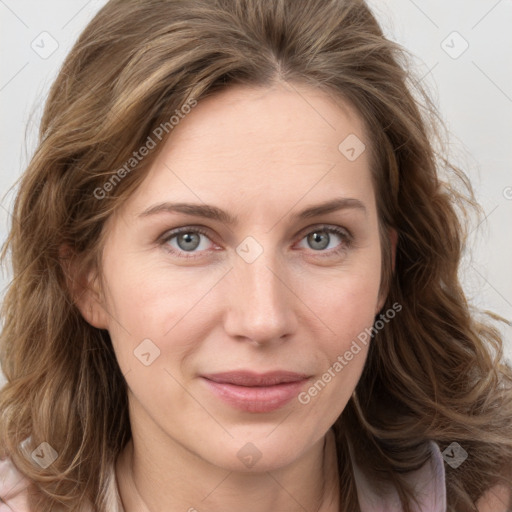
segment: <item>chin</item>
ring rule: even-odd
[[[256,473],[274,471],[291,464],[314,445],[296,438],[297,429],[290,430],[278,425],[277,429],[283,428],[280,434],[273,432],[267,426],[261,434],[244,435],[240,433],[232,438],[223,442],[216,440],[209,441],[213,449],[202,455],[204,459],[219,467],[233,472]]]

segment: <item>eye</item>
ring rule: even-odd
[[[352,241],[352,238],[349,232],[343,228],[331,226],[318,226],[313,231],[309,231],[307,235],[303,238],[313,251],[322,253],[320,256],[329,256],[340,253],[349,248]],[[341,240],[341,243],[333,246],[330,243],[337,238]],[[331,246],[329,251],[324,251]]]
[[[166,250],[182,258],[196,258],[201,256],[201,253],[208,250],[208,243],[202,243],[202,238],[211,242],[206,231],[198,227],[186,226],[168,232],[161,237],[160,244],[165,246]],[[310,230],[301,240],[305,239],[314,252],[320,253],[319,256],[330,256],[338,254],[348,249],[352,241],[352,236],[348,231],[340,227],[328,226],[318,226],[314,230]],[[325,251],[331,244],[332,240],[338,238],[342,242],[330,248],[331,250]]]
[[[199,253],[203,250],[207,250],[201,242],[201,237],[205,238],[209,240],[206,231],[195,227],[182,227],[174,230],[166,234],[161,240],[161,244],[166,246],[167,250],[172,253],[185,258],[192,258],[200,256],[194,254],[195,249],[200,249]],[[191,255],[182,255],[185,253],[191,253]]]

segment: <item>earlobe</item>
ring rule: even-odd
[[[79,310],[84,319],[92,326],[101,329],[108,329],[108,316],[103,306],[102,292],[96,272],[93,268],[84,273],[79,271],[76,260],[71,250],[68,246],[61,246],[59,253],[59,257],[64,274],[68,290],[73,302]]]
[[[80,311],[84,319],[92,326],[101,329],[108,329],[108,316],[103,306],[103,302],[101,298],[101,294],[96,284],[97,282],[97,278],[88,276],[87,281],[81,288],[80,293],[81,294],[74,299],[75,304]]]
[[[391,274],[394,275],[395,269],[396,252],[398,239],[398,234],[396,230],[392,228],[389,228],[388,232],[390,244],[391,260]],[[386,291],[386,294],[381,293],[377,306],[375,314],[377,314],[381,310],[384,305],[388,291]]]
[[[396,230],[390,227],[389,234],[391,245],[391,262],[392,268],[393,274],[395,270],[396,250],[397,248],[398,234]]]

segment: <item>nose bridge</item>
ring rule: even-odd
[[[294,296],[288,287],[287,278],[275,249],[270,246],[270,242],[265,243],[266,247],[252,237],[248,237],[238,246],[229,288],[230,298],[229,314],[226,323],[226,330],[233,336],[243,337],[261,343],[265,343],[279,340],[284,336],[291,333],[295,326],[294,305]]]

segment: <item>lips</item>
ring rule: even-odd
[[[287,371],[276,371],[259,374],[247,371],[229,372],[203,375],[202,379],[213,394],[227,404],[240,410],[255,413],[261,413],[274,411],[282,407],[296,397],[305,383],[309,379],[308,375]]]
[[[203,377],[214,382],[222,384],[232,384],[240,386],[256,387],[263,386],[271,386],[279,384],[301,381],[308,378],[308,375],[285,371],[279,371],[269,372],[262,374],[246,371],[238,371],[234,372],[229,372],[205,375]]]

